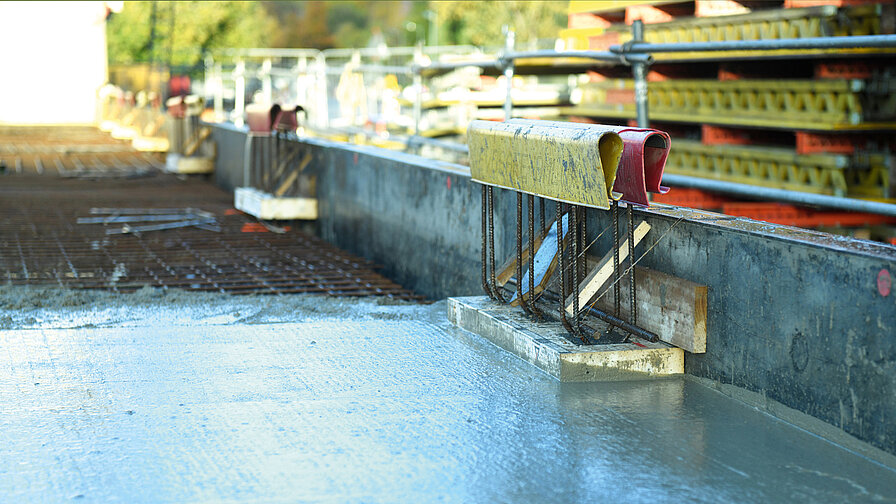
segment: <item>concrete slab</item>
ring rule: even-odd
[[[896,472],[685,379],[600,383],[561,383],[476,335],[455,328],[446,318],[447,304],[386,306],[362,300],[265,297],[209,295],[192,304],[182,295],[158,305],[141,304],[140,314],[128,314],[126,308],[90,320],[91,306],[0,310],[0,318],[12,316],[11,324],[34,324],[31,317],[83,326],[65,329],[13,329],[0,331],[0,502],[310,502],[875,502],[896,500]],[[111,326],[126,317],[132,327]]]
[[[612,381],[646,379],[666,377],[684,372],[684,351],[662,342],[653,343],[634,337],[633,342],[621,344],[581,345],[569,341],[565,335],[566,331],[559,322],[535,323],[526,318],[521,309],[498,303],[484,296],[448,298],[448,319],[459,327],[484,337],[500,347],[518,356],[561,381]]]
[[[893,342],[896,295],[882,296],[875,281],[882,270],[896,273],[896,247],[684,208],[655,205],[649,209],[636,209],[637,220],[646,220],[652,227],[641,266],[707,286],[706,353],[687,355],[686,370],[688,374],[750,391],[811,416],[891,454],[896,454],[896,356]],[[397,152],[318,139],[303,139],[300,143],[315,156],[307,171],[317,176],[320,217],[316,223],[320,236],[348,251],[383,265],[382,274],[431,299],[480,294],[481,188],[471,180],[468,167]],[[222,149],[215,178],[224,187],[233,187],[243,180],[242,150],[246,143],[246,132],[228,124],[217,124],[212,134]],[[496,258],[510,257],[515,249],[516,195],[510,191],[497,191],[494,198]],[[611,224],[610,212],[594,210],[588,216],[593,251],[609,251],[613,233],[600,233]],[[546,205],[547,220],[553,219],[554,206]]]

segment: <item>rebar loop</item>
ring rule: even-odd
[[[482,184],[481,219],[481,278],[483,289],[489,298],[495,300],[496,298],[490,287],[488,277],[487,259],[489,243],[487,239],[488,235],[487,210],[488,199],[487,198],[487,186]]]
[[[529,253],[528,258],[529,274],[528,291],[530,304],[529,307],[536,319],[541,320],[543,315],[536,305],[535,286],[535,247],[534,243],[535,227],[534,210],[535,212],[535,197],[529,194],[527,200],[528,212],[528,245]]]
[[[566,316],[565,303],[567,289],[566,280],[566,259],[563,246],[562,221],[562,211],[563,203],[557,201],[556,206],[556,214],[557,240],[560,278],[559,280],[560,296],[560,315],[561,321],[565,329],[570,333],[574,332]]]
[[[567,317],[565,304],[567,297],[567,277],[566,270],[568,266],[565,250],[563,244],[562,203],[557,202],[556,220],[557,226],[557,236],[560,277],[559,281],[560,289],[560,313],[561,321],[565,329],[571,334],[579,337],[583,344],[589,344],[588,340],[578,328],[571,325]],[[571,219],[574,212],[571,209],[568,213]],[[568,227],[569,231],[573,230],[571,222]],[[577,307],[577,297],[576,295],[576,308]],[[573,311],[578,311],[575,307]]]
[[[274,131],[273,135],[274,139],[274,144],[272,148],[271,157],[264,166],[264,191],[268,193],[274,192],[273,189],[274,168],[280,161],[280,134]]]
[[[576,336],[580,331],[580,309],[578,297],[579,297],[579,275],[580,271],[579,262],[579,229],[577,217],[579,213],[579,206],[570,204],[568,213],[570,221],[569,226],[570,246],[572,258],[571,271],[570,275],[572,280],[571,291],[573,298],[573,326],[576,330]]]
[[[501,303],[506,303],[505,299],[501,293],[496,281],[495,249],[494,230],[494,214],[493,191],[493,187],[487,186],[487,209],[489,252],[490,286],[496,300]]]
[[[612,205],[613,235],[614,242],[613,246],[614,254],[614,268],[613,272],[614,278],[614,283],[613,287],[614,293],[614,315],[616,318],[620,318],[620,287],[619,283],[620,277],[620,267],[619,250],[620,246],[618,216],[618,201],[614,200]]]
[[[580,215],[578,219],[580,229],[578,253],[577,258],[580,265],[579,272],[579,276],[576,282],[577,286],[575,290],[576,300],[579,296],[579,286],[584,280],[588,271],[586,250],[588,246],[587,241],[587,207],[579,207],[580,211]],[[581,310],[580,315],[581,319],[581,323],[583,323],[587,313],[585,310]]]
[[[516,192],[517,197],[516,228],[516,262],[517,278],[523,279],[522,268],[522,227],[523,213],[522,204],[523,196],[521,192]],[[523,281],[517,282],[517,291],[516,295],[520,305],[528,315],[534,315],[523,293]]]
[[[627,205],[628,227],[628,240],[629,244],[628,248],[629,266],[630,312],[630,323],[637,326],[636,284],[635,274],[635,255],[634,250],[635,246],[634,235],[634,228],[633,205],[629,203]]]

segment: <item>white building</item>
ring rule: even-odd
[[[97,1],[73,2],[5,2],[0,2],[0,124],[81,124],[94,123],[96,112],[96,91],[106,81],[107,65],[105,20],[107,11],[105,3]]]

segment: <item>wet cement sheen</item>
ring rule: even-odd
[[[453,328],[446,322],[444,302],[429,306],[386,306],[370,301],[305,301],[277,311],[278,298],[239,298],[191,307],[179,303],[97,314],[94,308],[0,311],[16,329],[0,331],[0,501],[255,502],[609,502],[896,502],[896,473],[690,381],[676,379],[648,382],[564,384],[474,335]]]

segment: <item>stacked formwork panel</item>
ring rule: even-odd
[[[892,49],[810,49],[800,50],[658,53],[648,79],[649,116],[652,123],[662,123],[678,134],[668,160],[667,172],[823,194],[885,200],[896,199],[892,132],[896,129],[896,62]],[[604,50],[631,40],[630,22],[639,18],[645,23],[644,38],[647,43],[707,42],[806,38],[813,37],[893,34],[896,21],[893,3],[862,0],[790,0],[779,2],[697,0],[688,2],[570,2],[570,26],[561,35],[569,49]],[[596,72],[581,86],[576,105],[563,110],[566,115],[591,120],[629,121],[635,118],[634,83],[616,71]]]

